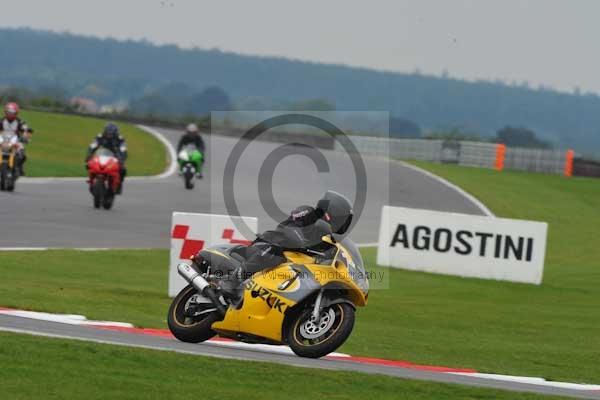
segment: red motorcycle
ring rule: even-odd
[[[98,208],[102,207],[107,210],[112,208],[114,201],[115,195],[121,183],[120,170],[120,162],[113,152],[105,148],[99,148],[90,159],[87,163],[89,176],[89,188],[93,198],[94,207]]]

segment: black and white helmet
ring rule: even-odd
[[[195,134],[199,133],[199,129],[197,125],[193,123],[191,123],[187,125],[186,130],[187,133],[195,133]]]
[[[323,198],[318,201],[316,209],[321,218],[330,224],[333,232],[341,235],[347,232],[352,222],[353,214],[352,206],[349,200],[344,196],[334,191],[327,191]]]

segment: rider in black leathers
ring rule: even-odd
[[[276,229],[259,234],[256,239],[249,246],[238,246],[231,249],[230,255],[240,263],[239,267],[231,267],[230,261],[224,261],[229,257],[220,257],[216,258],[211,254],[201,255],[202,251],[191,259],[202,270],[210,266],[216,270],[223,270],[220,286],[221,290],[233,298],[240,295],[239,290],[241,283],[256,273],[266,269],[271,268],[286,262],[284,251],[288,250],[304,252],[315,257],[323,259],[331,259],[335,254],[335,247],[323,241],[322,236],[331,235],[332,240],[336,240],[332,234],[339,235],[346,234],[352,221],[353,215],[351,203],[342,195],[332,191],[328,191],[315,207],[307,206],[301,206],[295,209],[286,220],[279,224]]]
[[[275,230],[261,233],[254,242],[244,250],[242,255],[245,259],[244,268],[246,274],[251,275],[259,271],[279,264],[285,261],[282,251],[297,249],[309,251],[322,256],[333,246],[321,240],[323,236],[331,234],[343,235],[347,233],[352,221],[353,213],[351,203],[342,195],[333,191],[328,191],[315,207],[305,205],[299,207],[292,211],[288,219],[279,224]]]
[[[117,194],[121,194],[124,181],[127,171],[125,163],[128,155],[126,141],[119,133],[119,129],[114,123],[108,123],[105,127],[102,133],[97,135],[93,142],[89,146],[86,158],[86,169],[87,167],[87,163],[97,149],[101,147],[108,149],[115,154],[115,156],[119,161],[120,167],[121,183],[117,190]]]

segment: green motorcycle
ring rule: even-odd
[[[202,175],[203,154],[195,145],[188,145],[181,150],[178,155],[179,171],[181,176],[183,177],[186,189],[194,189],[194,177],[197,175],[200,179]]]

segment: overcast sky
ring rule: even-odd
[[[271,0],[267,1],[117,0],[88,1],[84,0],[0,0],[0,27],[28,27],[123,39],[147,39],[156,43],[173,43],[185,47],[213,48],[247,54],[271,55],[405,72],[419,70],[423,73],[439,75],[445,70],[454,78],[500,80],[507,82],[529,81],[534,88],[541,84],[566,91],[579,87],[584,91],[600,92],[600,0],[443,0],[387,1],[311,0],[293,1]]]

